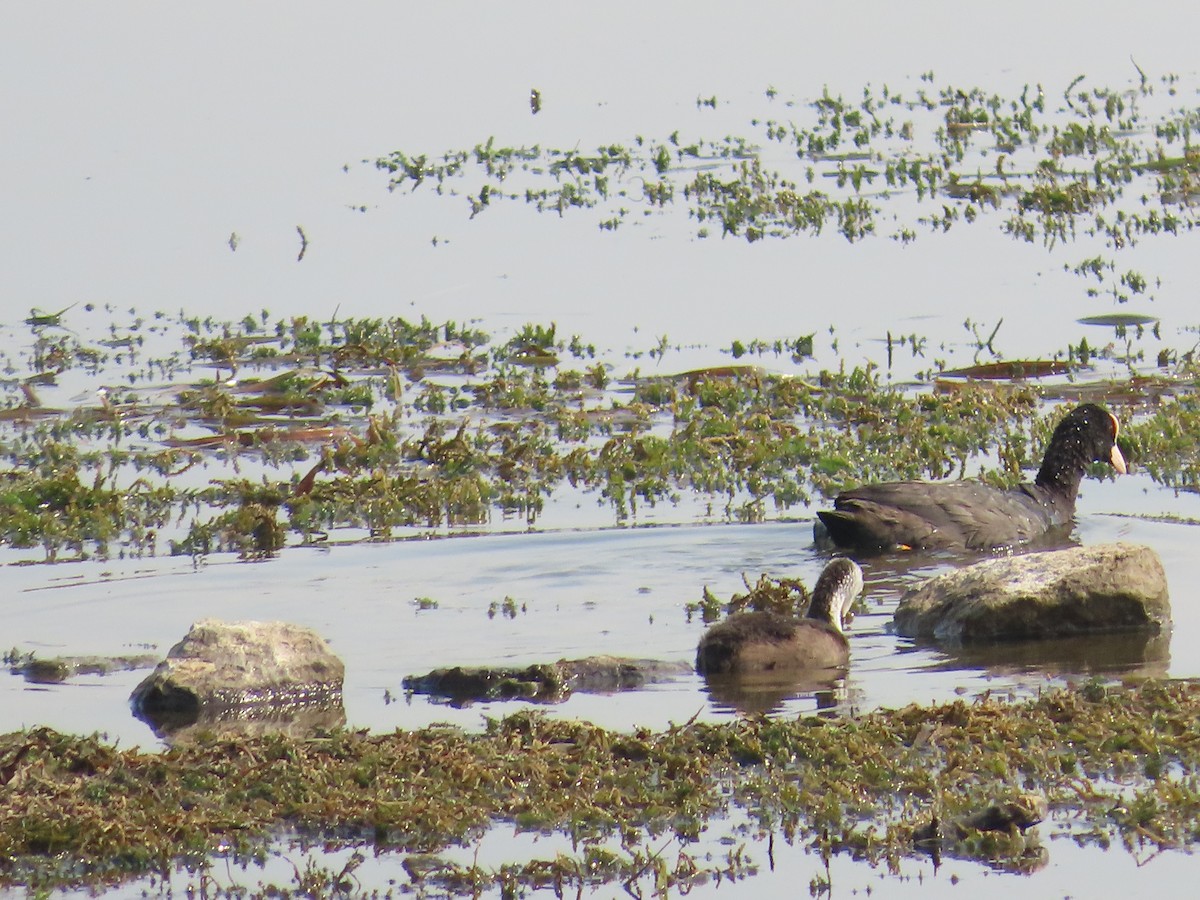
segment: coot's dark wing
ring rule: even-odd
[[[886,549],[896,546],[929,549],[947,547],[994,548],[1031,540],[1069,519],[1038,488],[1026,487],[1006,492],[977,481],[931,483],[912,481],[863,486],[840,494],[833,510],[817,513],[837,545],[858,549]]]
[[[954,545],[955,541],[951,535],[940,531],[935,523],[921,513],[889,502],[886,496],[876,499],[876,495],[890,493],[879,489],[917,483],[898,483],[866,487],[840,495],[835,501],[835,510],[820,511],[817,514],[835,544],[844,548],[864,550],[886,550],[899,545],[915,548],[930,548]]]

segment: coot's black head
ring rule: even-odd
[[[1073,498],[1078,489],[1079,482],[1088,465],[1093,462],[1107,462],[1117,473],[1124,474],[1127,470],[1124,459],[1116,443],[1120,425],[1114,415],[1100,406],[1088,403],[1076,407],[1057,426],[1048,445],[1036,482],[1040,486],[1065,492]]]

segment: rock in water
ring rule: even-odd
[[[594,656],[576,660],[562,660],[523,667],[453,667],[436,669],[425,675],[405,677],[403,684],[407,691],[442,698],[457,706],[464,706],[477,701],[518,699],[541,703],[558,703],[566,700],[575,692],[606,693],[634,689],[674,679],[690,672],[692,667],[685,663],[607,656]]]
[[[312,629],[283,622],[226,622],[208,618],[194,623],[185,637],[171,649],[156,670],[134,689],[131,699],[136,715],[153,723],[169,718],[181,723],[204,717],[219,718],[227,710],[249,714],[268,711],[275,717],[286,712],[337,706],[340,710],[345,665],[330,650],[324,639]]]
[[[1108,632],[1137,631],[1157,633],[1170,627],[1170,607],[1165,573],[1158,555],[1150,547],[1122,543],[993,559],[933,577],[903,597],[894,615],[897,633],[909,637],[955,641],[1024,640]]]

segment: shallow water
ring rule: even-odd
[[[1022,872],[1004,871],[975,860],[904,858],[893,871],[884,863],[872,865],[838,852],[825,861],[819,850],[776,839],[773,844],[748,838],[715,842],[705,833],[694,844],[663,838],[650,845],[672,870],[684,855],[708,875],[690,885],[686,897],[717,898],[754,895],[803,896],[804,889],[819,897],[821,885],[833,896],[956,897],[968,889],[972,898],[1011,898],[1013,890],[1033,890],[1038,897],[1118,897],[1134,895],[1145,889],[1146,879],[1156,879],[1160,886],[1183,885],[1195,866],[1190,854],[1160,853],[1143,846],[1103,848],[1078,843],[1069,836],[1069,823],[1044,823],[1027,841]],[[204,876],[177,870],[168,878],[129,883],[110,895],[134,897],[203,892],[207,896],[240,895],[269,886],[292,887],[310,866],[336,873],[352,864],[351,884],[365,895],[436,897],[460,895],[431,885],[413,887],[401,853],[365,854],[357,864],[351,863],[351,850],[327,852],[282,840],[261,863],[218,858]],[[533,859],[580,858],[580,850],[564,838],[497,828],[478,841],[437,854],[437,859],[465,867],[475,865],[486,872]],[[614,897],[612,884],[567,885],[565,896]],[[632,896],[654,896],[654,880],[648,875],[630,885]],[[488,898],[507,896],[500,889],[486,887],[461,894]],[[55,896],[85,898],[85,892],[62,891]],[[735,878],[729,876],[731,855],[737,859]],[[606,846],[621,857],[619,843]]]
[[[854,100],[868,84],[911,95],[933,71],[937,84],[1013,93],[1041,84],[1054,103],[1077,75],[1086,76],[1080,88],[1136,86],[1140,64],[1151,79],[1180,74],[1179,96],[1156,95],[1164,105],[1194,103],[1194,53],[1188,28],[1162,28],[1180,14],[1171,4],[1072,4],[1010,3],[985,38],[951,1],[925,0],[904,8],[866,2],[846,9],[765,1],[714,22],[683,2],[608,4],[599,17],[528,2],[519,14],[363,2],[343,17],[315,4],[245,6],[226,2],[186,11],[133,2],[114,12],[74,3],[70,17],[30,9],[6,22],[0,76],[22,88],[0,100],[12,136],[0,148],[8,208],[0,283],[14,313],[87,301],[148,310],[181,308],[235,319],[264,307],[280,314],[405,315],[485,322],[492,329],[551,319],[608,347],[646,349],[664,335],[685,346],[727,347],[730,339],[789,337],[837,326],[850,365],[874,355],[886,331],[928,335],[931,348],[968,339],[964,318],[1002,326],[998,346],[1009,356],[1052,354],[1089,331],[1073,320],[1114,306],[1061,269],[1101,251],[1091,241],[1048,249],[1005,236],[996,222],[922,236],[908,246],[880,237],[852,245],[837,235],[746,244],[742,239],[698,239],[684,216],[656,216],[608,234],[586,212],[559,218],[516,207],[494,209],[471,219],[465,199],[386,191],[386,177],[360,162],[397,150],[434,155],[483,143],[591,148],[614,141],[749,133],[752,117],[799,118],[824,89]],[[1165,281],[1137,310],[1161,316],[1169,339],[1196,323],[1191,288],[1197,271],[1184,237],[1142,241],[1130,265]],[[297,225],[304,227],[311,245],[300,263]],[[822,364],[837,364],[827,341],[817,341]],[[542,112],[530,114],[529,90],[543,93]],[[1013,41],[1011,23],[1029,23]]]
[[[698,599],[704,584],[723,597],[764,573],[813,580],[825,561],[812,544],[809,519],[758,525],[679,525],[507,534],[288,550],[277,560],[238,563],[214,556],[199,566],[180,558],[8,567],[5,639],[40,654],[163,652],[199,617],[282,619],[313,626],[346,662],[346,725],[381,730],[448,721],[471,730],[524,704],[488,703],[460,709],[403,694],[402,677],[449,664],[517,664],[602,653],[689,661],[704,625],[686,619],[685,604]],[[1175,631],[1163,639],[1118,638],[960,650],[914,645],[889,633],[891,614],[905,587],[957,560],[905,558],[866,564],[865,608],[852,623],[850,674],[839,684],[786,686],[732,699],[694,674],[641,690],[609,694],[576,694],[565,703],[543,707],[552,716],[580,717],[615,729],[729,719],[743,709],[789,715],[830,709],[844,713],[980,694],[1027,696],[1049,686],[1090,678],[1200,677],[1200,616],[1191,596],[1200,568],[1193,551],[1195,526],[1148,520],[1138,514],[1197,516],[1197,495],[1175,495],[1136,475],[1084,486],[1076,537],[1089,545],[1118,539],[1150,544],[1161,554],[1172,590]],[[1078,895],[1082,885],[1132,884],[1146,877],[1184,878],[1191,855],[1142,853],[1142,864],[1124,850],[1079,849],[1069,838],[1069,821],[1037,828],[1046,861],[1030,875],[1003,874],[978,862],[905,860],[897,873],[835,854],[827,871],[819,855],[776,839],[774,853],[751,832],[734,846],[713,836],[683,847],[666,840],[663,851],[671,861],[682,851],[719,871],[740,846],[740,881],[713,878],[688,896],[727,896],[732,891],[789,892],[813,879],[830,879],[838,891],[951,892],[967,883],[979,896],[997,896],[1020,877],[1047,895]],[[151,730],[131,716],[126,698],[145,672],[130,672],[41,687],[0,675],[0,732],[41,723],[76,734],[100,731],[124,746],[161,747]],[[562,838],[514,834],[506,827],[489,832],[480,845],[444,851],[447,859],[484,866],[573,852]],[[289,883],[306,856],[284,842],[275,847],[278,865],[242,871],[217,860],[206,887]],[[401,853],[370,857],[356,876],[363,887],[385,890],[409,884]],[[166,888],[160,882],[132,881],[111,893],[131,898]],[[340,869],[346,853],[312,853],[314,863]],[[507,596],[517,602],[515,618],[487,612]],[[180,871],[170,881],[177,890],[197,877]],[[417,610],[416,597],[436,600],[437,608]],[[586,896],[609,896],[611,885],[583,891]]]
[[[245,564],[215,557],[200,565],[179,558],[16,568],[7,577],[13,603],[6,622],[5,643],[35,650],[41,656],[166,651],[196,618],[286,620],[314,627],[346,662],[345,703],[349,725],[379,730],[447,721],[471,728],[524,704],[499,702],[458,709],[403,692],[402,677],[449,665],[518,665],[603,654],[689,662],[704,626],[697,616],[689,623],[685,604],[699,600],[705,585],[723,599],[765,574],[814,582],[825,560],[812,544],[810,520],[756,525],[689,525],[511,534],[288,550],[279,559]],[[1067,680],[1091,677],[1200,677],[1200,613],[1189,599],[1200,570],[1192,549],[1196,527],[1135,517],[1147,513],[1200,517],[1200,497],[1163,491],[1140,475],[1086,486],[1079,505],[1078,539],[1087,545],[1119,540],[1152,545],[1162,558],[1173,594],[1174,632],[1151,642],[1135,637],[956,650],[916,645],[889,632],[891,616],[902,592],[923,577],[959,563],[954,557],[866,561],[865,611],[852,622],[850,675],[834,690],[780,686],[778,704],[763,695],[746,702],[789,715],[835,704],[844,712],[948,699],[985,690],[1024,693]],[[0,678],[0,731],[43,723],[71,732],[103,731],[127,744],[154,745],[152,732],[129,715],[125,698],[144,673],[132,672],[35,687],[14,676]],[[641,725],[658,728],[693,717],[716,721],[737,714],[737,705],[718,685],[712,694],[701,677],[692,675],[641,690],[607,694],[578,694],[546,709],[553,715],[576,716],[622,730]],[[489,609],[509,596],[519,609],[513,618]],[[417,609],[416,598],[433,599],[437,608]]]

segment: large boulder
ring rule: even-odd
[[[1122,543],[993,559],[933,577],[903,597],[895,613],[896,631],[903,636],[956,642],[1035,639],[1108,632],[1144,632],[1156,634],[1170,627],[1170,610],[1165,572],[1158,556],[1150,547]]]
[[[267,719],[285,721],[316,710],[341,710],[344,664],[313,629],[282,622],[226,622],[208,618],[194,623],[185,637],[169,651],[165,660],[132,692],[131,701],[137,716],[169,730],[201,720]]]

